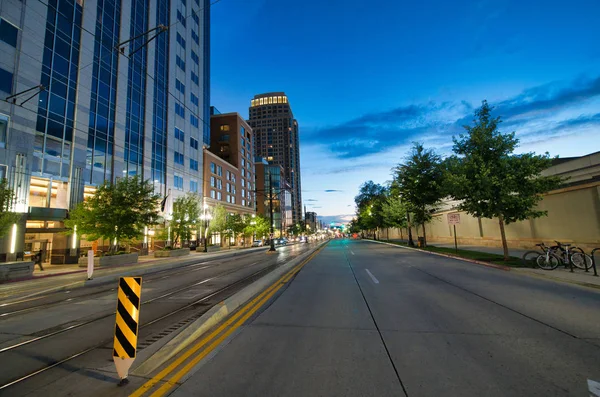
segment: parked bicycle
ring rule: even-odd
[[[554,253],[562,259],[562,263],[567,267],[571,264],[576,267],[583,270],[589,270],[592,266],[592,258],[584,252],[582,248],[576,247],[572,247],[571,244],[565,244],[555,241],[557,245],[550,248]]]
[[[569,244],[563,244],[557,241],[557,246],[547,247],[544,243],[536,244],[542,251],[529,251],[524,254],[522,258],[525,266],[532,267],[538,267],[544,270],[554,270],[562,263],[566,268],[572,265],[583,270],[589,270],[592,266],[592,260],[590,256],[585,254],[581,248],[573,247]]]

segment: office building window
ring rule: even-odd
[[[199,25],[199,19],[198,15],[194,12],[192,12],[192,18],[194,22],[195,22],[198,27]]]
[[[210,169],[211,173],[216,173],[216,168],[215,163],[211,162],[210,165]]]
[[[181,47],[185,50],[186,44],[185,39],[179,34],[181,33],[177,33],[176,38],[177,43],[179,43]]]
[[[194,72],[192,70],[191,75],[191,81],[197,85],[199,85],[199,79],[198,75]]]
[[[229,201],[233,204],[237,203],[236,202],[235,196],[231,196],[231,201]]]
[[[184,132],[180,129],[176,127],[175,128],[175,138],[180,141],[183,142],[184,142],[185,138],[184,136]]]
[[[18,29],[13,25],[0,17],[0,39],[10,45],[16,48],[17,43]]]
[[[217,174],[218,176],[222,176],[222,168],[221,166],[217,166]]]
[[[176,88],[181,94],[185,95],[185,85],[178,79],[176,79]]]
[[[192,61],[198,65],[199,65],[199,58],[197,54],[192,49],[191,53],[191,57]]]
[[[221,190],[223,189],[222,185],[222,181],[221,179],[217,179],[217,189]]]
[[[8,117],[0,114],[0,148],[4,148],[6,146],[8,127],[8,121],[9,121]],[[40,150],[41,152],[41,147]]]
[[[226,191],[229,193],[231,193],[231,185],[230,183],[226,183]]]
[[[194,105],[199,106],[199,98],[195,95],[192,93],[191,94],[191,101]]]
[[[217,200],[222,200],[222,194],[221,192],[217,192]]]
[[[198,171],[199,167],[199,162],[197,160],[191,159],[190,160],[190,169],[196,171]]]
[[[185,61],[183,60],[177,55],[176,58],[176,64],[181,70],[185,72]]]
[[[178,9],[177,14],[177,20],[181,23],[183,27],[186,27],[186,20],[181,12]]]
[[[180,176],[176,174],[174,176],[174,185],[175,189],[179,190],[183,190],[183,177]]]
[[[221,131],[228,131],[230,130],[230,126],[226,124],[225,125],[221,125],[220,128]]]
[[[210,197],[213,199],[217,198],[216,197],[216,192],[213,190],[211,190],[210,193]]]
[[[199,45],[199,37],[194,30],[191,30],[191,36],[194,42]]]
[[[183,154],[176,151],[174,153],[174,161],[175,163],[180,165],[184,165],[184,156]]]
[[[191,181],[190,179],[190,192],[197,193],[198,191],[198,183],[197,181],[192,179]]]
[[[242,199],[242,206],[246,206],[246,200],[244,199]]]
[[[199,120],[196,116],[192,115],[190,115],[190,122],[192,125],[193,126],[197,128],[199,127]]]
[[[241,172],[242,177],[245,177],[246,175],[245,169],[243,168],[242,167]]]
[[[180,116],[180,117],[185,118],[185,108],[180,104],[176,102],[175,105],[175,113]]]
[[[219,136],[219,142],[229,142],[230,138],[231,137],[227,134],[226,134]]]
[[[192,148],[197,150],[199,146],[198,146],[199,144],[198,140],[192,137],[190,137],[190,145]]]
[[[13,83],[13,74],[1,68],[0,69],[0,91],[11,94],[12,93]]]

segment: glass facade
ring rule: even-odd
[[[203,9],[203,30],[202,34],[203,42],[203,84],[202,88],[203,98],[203,113],[204,117],[203,128],[203,141],[206,143],[210,143],[210,126],[208,120],[210,113],[210,56],[209,58],[210,50],[210,14],[211,0],[204,0]]]
[[[147,46],[143,45],[147,36],[143,36],[130,42],[128,48],[131,55],[128,67],[127,106],[124,153],[125,171],[130,176],[142,174],[143,158],[146,91],[147,69]],[[148,11],[150,6],[147,0],[132,0],[131,11],[131,22],[130,37],[136,37],[145,33],[148,29]]]
[[[167,164],[168,106],[169,56],[169,34],[166,32],[159,35],[156,39],[155,70],[154,83],[154,112],[152,135],[152,180],[165,184]],[[158,0],[158,5],[156,15],[156,25],[169,25],[169,20],[170,0]],[[176,134],[179,132],[183,141],[183,131],[176,129]]]
[[[86,164],[86,183],[100,184],[105,180],[110,180],[112,176],[112,166],[114,143],[117,82],[119,54],[113,49],[119,44],[119,38],[121,14],[121,0],[98,0],[97,7],[97,20],[103,22],[96,25],[94,48],[94,60],[92,78],[88,136]]]
[[[73,135],[81,33],[82,17],[82,4],[73,0],[49,0],[48,5],[43,55],[41,79],[40,83],[47,89],[39,94],[37,122],[32,172],[49,174],[53,176],[65,178],[69,178],[71,152]]]

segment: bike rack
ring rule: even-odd
[[[592,266],[594,271],[594,276],[598,277],[597,269],[596,265],[595,258],[594,256],[596,251],[600,250],[600,248],[596,248],[591,251],[592,262]]]

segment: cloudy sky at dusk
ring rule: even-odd
[[[600,4],[597,0],[547,1],[479,0],[406,2],[397,0],[261,0],[222,0],[212,8],[212,103],[223,112],[236,111],[247,118],[250,99],[257,93],[285,90],[300,126],[303,203],[326,220],[349,220],[354,212],[353,200],[360,184],[369,179],[382,183],[391,179],[390,169],[402,161],[412,141],[419,141],[443,154],[450,154],[453,136],[472,120],[473,110],[486,98],[495,108],[495,113],[504,119],[500,129],[507,132],[515,131],[522,142],[519,151],[547,152],[564,157],[584,155],[600,150],[600,23]]]

